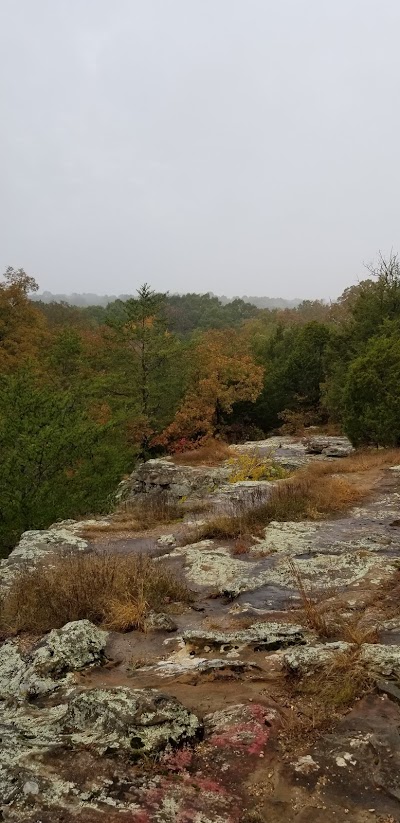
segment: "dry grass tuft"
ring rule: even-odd
[[[15,579],[3,601],[1,619],[3,636],[12,635],[24,631],[41,634],[75,620],[88,619],[97,624],[119,631],[143,627],[144,618],[149,610],[159,611],[172,602],[190,602],[192,598],[186,586],[173,575],[162,563],[141,555],[125,555],[68,553],[59,556],[51,564],[45,563],[30,571],[22,571]]]
[[[306,625],[315,631],[320,639],[327,640],[341,640],[360,647],[363,643],[375,643],[379,640],[376,625],[367,625],[364,619],[364,610],[356,614],[348,614],[348,606],[341,601],[334,587],[316,591],[306,583],[296,563],[292,560],[288,560],[288,566],[300,596],[302,618]]]
[[[321,592],[315,593],[307,586],[299,569],[293,560],[288,560],[288,567],[300,596],[302,617],[307,626],[313,629],[321,639],[327,639],[332,638],[335,634],[335,629],[329,618],[329,607],[325,601],[331,598],[332,592],[325,592],[325,597],[321,597]]]
[[[178,465],[199,466],[218,466],[224,461],[232,457],[232,452],[227,443],[220,440],[210,439],[198,448],[174,454],[172,458],[173,462]]]
[[[162,496],[153,496],[147,500],[135,501],[128,501],[122,504],[110,518],[108,523],[101,522],[89,525],[82,530],[81,536],[86,539],[96,538],[104,534],[127,532],[136,532],[147,531],[158,526],[175,522],[182,518],[183,514],[182,507]]]
[[[331,474],[334,472],[340,472],[340,474],[356,474],[400,464],[400,448],[378,448],[380,449],[371,448],[369,449],[361,449],[354,452],[347,457],[321,461],[315,461],[309,464],[308,469],[310,472],[320,476],[326,474]]]
[[[305,677],[294,684],[295,693],[311,696],[315,696],[323,710],[329,714],[331,710],[343,708],[352,704],[355,700],[374,688],[374,680],[359,660],[359,648],[355,648],[337,655],[331,664],[314,673],[312,677]]]
[[[232,553],[235,556],[240,556],[246,554],[248,554],[250,546],[249,547],[249,542],[241,538],[237,538],[233,546]]]
[[[145,630],[146,617],[149,610],[149,604],[141,594],[136,598],[131,598],[124,600],[114,596],[106,601],[106,609],[105,628],[114,631],[125,632],[134,629]]]

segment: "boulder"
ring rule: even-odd
[[[225,466],[215,468],[209,467],[196,467],[180,465],[175,465],[170,458],[161,458],[147,461],[139,466],[131,475],[128,480],[124,481],[119,485],[116,497],[117,501],[140,500],[149,495],[169,499],[173,501],[178,501],[191,496],[204,496],[211,493],[229,478],[230,468]]]
[[[307,454],[318,455],[322,455],[326,457],[345,457],[352,453],[354,449],[347,437],[314,436],[305,440],[306,452]]]
[[[101,663],[105,657],[105,648],[108,636],[107,632],[101,631],[88,620],[70,622],[61,629],[52,631],[37,644],[27,656],[22,655],[15,641],[9,641],[0,647],[0,699],[15,698],[21,700],[27,697],[33,697],[51,692],[69,682],[71,673],[85,667]]]
[[[122,687],[111,689],[93,689],[74,695],[69,702],[67,711],[62,722],[64,734],[69,734],[72,744],[92,748],[100,754],[109,752],[125,750],[136,758],[145,755],[153,755],[158,752],[188,742],[193,742],[202,736],[202,725],[196,716],[181,705],[174,697],[163,694],[153,689],[131,689]]]
[[[178,627],[174,620],[167,614],[163,613],[149,612],[145,619],[144,628],[145,631],[163,631],[172,632],[176,631]]]

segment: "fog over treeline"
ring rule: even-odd
[[[93,293],[86,293],[56,294],[46,290],[39,294],[35,294],[31,295],[31,299],[45,303],[58,302],[64,302],[70,305],[83,307],[92,305],[105,307],[109,304],[117,300],[125,301],[135,296],[131,294],[107,295],[101,295]],[[206,293],[211,297],[217,297],[221,304],[225,305],[236,300],[241,300],[259,308],[294,308],[302,302],[298,297],[292,300],[280,298],[272,298],[264,296],[253,296],[243,295],[230,298],[224,295],[215,295],[211,292]]]

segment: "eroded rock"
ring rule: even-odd
[[[213,647],[218,647],[225,651],[229,651],[236,647],[248,646],[256,650],[266,650],[270,651],[294,645],[304,644],[306,631],[298,625],[269,622],[259,622],[248,628],[231,632],[199,630],[187,631],[183,633],[183,638],[186,644],[190,644],[196,648]]]

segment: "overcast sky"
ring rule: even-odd
[[[159,290],[333,298],[364,275],[363,263],[372,261],[380,251],[400,250],[400,0],[0,0],[0,266],[23,267],[38,279],[41,289],[106,293],[133,292],[144,280]]]

